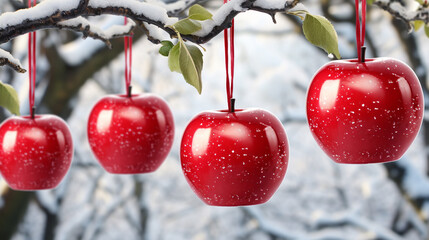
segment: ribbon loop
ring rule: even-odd
[[[234,34],[234,20],[233,18],[231,28],[224,30],[224,36],[225,54],[226,76],[226,87],[228,107],[229,112],[234,112],[235,110],[233,97],[234,74],[234,61],[235,57],[234,40],[235,39]],[[224,0],[224,3],[226,3],[230,0]]]
[[[34,118],[35,110],[35,94],[36,72],[36,32],[30,32],[28,35],[28,48],[29,76],[29,109],[30,115],[33,119]],[[28,7],[30,8],[34,6],[37,4],[36,0],[28,0]]]
[[[361,5],[359,6],[359,0],[355,0],[356,20],[356,35],[357,49],[358,61],[361,62],[365,62],[364,50],[362,50],[364,46],[365,39],[365,35],[366,15],[366,0],[361,0]],[[360,19],[360,11],[361,13],[361,22]],[[361,8],[361,12],[359,8],[360,6]]]
[[[124,44],[125,64],[125,80],[127,95],[129,97],[131,97],[131,88],[132,68],[132,42],[133,44],[132,38],[132,34],[129,36],[125,36],[124,39]],[[128,22],[127,18],[125,16],[124,20],[124,24],[125,26]]]

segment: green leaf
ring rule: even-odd
[[[169,67],[172,72],[176,72],[181,73],[179,61],[180,51],[180,43],[177,43],[170,51],[168,57],[168,63]]]
[[[429,37],[429,25],[426,24],[424,29],[425,31],[426,36]]]
[[[171,49],[173,48],[174,44],[170,41],[163,41],[161,42],[162,46],[159,50],[159,53],[162,55],[167,57],[168,56]]]
[[[174,29],[178,31],[180,33],[185,35],[194,33],[195,32],[201,29],[202,27],[200,23],[194,20],[186,18],[179,21],[173,25]]]
[[[210,19],[212,19],[212,14],[199,4],[196,4],[189,8],[189,16],[188,18],[190,19],[202,21]]]
[[[4,107],[10,111],[11,113],[19,116],[20,115],[19,102],[18,96],[16,91],[15,90],[11,85],[0,82],[0,106]]]
[[[423,26],[424,26],[424,21],[418,20],[416,20],[412,22],[414,27],[414,30],[417,31]]]
[[[179,43],[180,45],[180,57],[179,59],[180,69],[187,83],[188,83],[196,88],[200,95],[202,91],[202,83],[201,74],[203,66],[203,57],[202,53],[198,47],[184,44],[183,40],[180,39]]]
[[[374,1],[375,0],[368,0],[366,1],[368,5],[372,5]]]
[[[337,34],[332,24],[325,18],[321,16],[314,15],[307,13],[303,23],[303,31],[305,36],[310,43],[323,49],[328,53],[331,53],[335,55],[337,59],[341,58],[338,47],[338,39]]]

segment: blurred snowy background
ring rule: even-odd
[[[159,170],[151,174],[131,176],[111,175],[102,170],[90,151],[86,133],[87,118],[92,106],[103,95],[124,92],[124,64],[123,43],[121,39],[113,41],[113,50],[108,50],[102,42],[89,39],[83,40],[79,34],[64,31],[48,30],[38,32],[38,83],[36,95],[40,113],[54,113],[66,119],[71,129],[75,145],[75,153],[72,166],[66,178],[56,190],[31,192],[16,192],[9,189],[4,181],[0,179],[0,239],[27,240],[75,239],[96,240],[133,239],[164,240],[218,240],[321,239],[429,239],[429,167],[428,154],[429,134],[427,124],[403,159],[393,163],[369,165],[338,165],[326,157],[313,139],[305,120],[305,102],[306,90],[313,75],[321,66],[330,60],[324,52],[308,43],[301,32],[300,19],[279,14],[275,25],[270,16],[262,13],[248,12],[236,17],[236,69],[235,94],[238,108],[259,107],[271,111],[283,122],[288,135],[290,150],[289,164],[286,176],[278,191],[268,203],[257,206],[228,208],[206,206],[193,193],[182,174],[179,156],[179,143],[187,122],[200,111],[226,108],[224,69],[223,40],[221,34],[204,46],[203,92],[201,96],[178,75],[169,71],[166,58],[158,54],[159,47],[150,43],[140,30],[135,32],[133,68],[134,92],[151,92],[164,96],[174,113],[176,128],[175,142],[171,153]],[[406,26],[376,7],[369,7],[367,34],[368,57],[386,56],[400,59],[413,67],[423,83],[427,81],[426,72],[429,66],[429,41],[422,31],[408,35]],[[351,0],[303,1],[311,13],[324,15],[333,22],[339,35],[340,52],[343,58],[355,58],[354,7]],[[19,92],[22,103],[22,113],[26,114],[28,103],[27,74],[17,74],[3,67],[0,71],[0,80],[14,85]],[[1,46],[12,53],[26,66],[27,35]],[[122,23],[123,18],[104,16],[90,19],[102,27]],[[19,1],[0,0],[1,12],[12,11],[20,7]],[[204,1],[203,5],[213,11],[220,6],[221,1]],[[9,114],[1,110],[1,121]]]

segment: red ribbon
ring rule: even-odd
[[[229,112],[233,112],[233,106],[231,106],[231,100],[233,97],[234,74],[234,61],[235,57],[234,52],[235,52],[234,47],[234,20],[233,18],[231,28],[224,30],[224,38],[225,54],[226,76],[226,87],[228,106]],[[224,0],[224,3],[226,3],[230,0]]]
[[[28,51],[29,73],[29,101],[30,115],[34,117],[34,110],[35,94],[36,72],[36,32],[30,32],[28,35]],[[28,0],[28,7],[31,8],[31,7],[36,5],[37,4],[36,0],[30,1],[32,0]]]
[[[131,90],[130,85],[131,87],[132,61],[132,35],[128,36],[125,36],[124,39],[124,43],[125,63],[125,80],[127,95],[130,96],[131,96]],[[127,18],[125,16],[124,21],[125,26],[128,22]]]
[[[359,63],[364,61],[362,54],[362,47],[364,46],[365,38],[365,33],[366,13],[366,0],[361,0],[361,9],[362,17],[361,15],[362,22],[361,22],[359,17],[360,13],[359,8],[359,0],[355,0],[356,16],[356,32],[357,50]]]

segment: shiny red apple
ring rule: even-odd
[[[282,124],[275,116],[265,110],[257,109],[237,110],[233,113],[226,111],[211,111],[203,112],[194,117],[188,125],[183,136],[180,149],[182,169],[187,180],[193,190],[206,204],[217,206],[235,206],[260,204],[268,201],[277,189],[282,181],[286,172],[289,154],[287,137]]]
[[[121,174],[135,174],[153,172],[161,165],[168,155],[172,146],[174,135],[174,122],[172,113],[166,102],[158,96],[151,94],[142,94],[129,97],[126,95],[109,95],[99,100],[93,108],[90,114],[88,124],[88,138],[90,145],[92,151],[104,169],[110,173]]]
[[[55,188],[59,184],[66,174],[71,164],[73,153],[73,144],[70,132],[65,122],[61,119],[53,115],[36,115],[33,120],[30,116],[18,117],[12,117],[3,122],[0,128],[0,171],[3,177],[11,188],[17,190],[38,190]]]
[[[360,62],[353,60],[332,61],[321,68],[315,75],[308,91],[307,98],[307,116],[310,129],[317,142],[329,157],[339,163],[373,163],[394,161],[400,159],[418,134],[422,121],[424,108],[423,93],[418,79],[412,69],[402,62],[391,58],[375,58]]]

